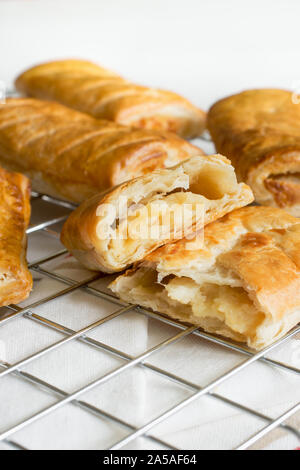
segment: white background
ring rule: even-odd
[[[299,35],[300,4],[299,0],[254,0],[246,2],[237,0],[224,1],[220,0],[85,0],[81,1],[37,0],[0,0],[0,78],[8,83],[22,70],[33,64],[57,58],[73,57],[91,59],[143,84],[164,87],[181,93],[198,105],[206,108],[216,99],[244,88],[267,86],[293,88],[300,83],[299,51],[300,39]]]

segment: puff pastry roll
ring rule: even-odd
[[[142,259],[159,246],[191,234],[200,228],[235,208],[244,206],[253,200],[253,195],[249,187],[242,183],[238,184],[233,168],[225,157],[214,155],[194,157],[170,169],[158,170],[148,175],[126,182],[103,196],[97,195],[86,201],[74,211],[64,225],[61,236],[61,241],[74,256],[88,268],[105,272],[113,272],[120,271],[135,262]]]
[[[273,89],[262,89],[245,91],[222,100],[213,105],[208,114],[208,127],[217,150],[230,158],[236,169],[238,179],[249,184],[253,190],[256,199],[260,204],[276,207],[280,207],[295,216],[300,216],[300,105],[294,104],[291,92]]]
[[[76,202],[80,202],[97,193],[134,177],[148,173],[155,169],[172,166],[203,151],[173,134],[155,131],[128,128],[108,121],[101,121],[53,102],[49,102],[26,98],[7,99],[5,104],[0,105],[0,164],[8,169],[24,173],[32,179],[34,190]]]
[[[254,349],[261,349],[281,337],[300,321],[300,221],[280,209],[267,207],[251,206],[236,210],[205,227],[203,239],[197,238],[199,246],[190,247],[190,243],[184,239],[157,249],[142,262],[116,279],[110,284],[110,288],[124,300],[158,311],[185,322],[197,325],[206,331],[227,337],[240,342],[244,342]]]
[[[120,124],[139,128],[163,130],[174,132],[183,137],[188,138],[196,137],[203,132],[205,123],[205,112],[191,104],[188,100],[172,92],[140,86],[130,82],[110,71],[90,62],[79,60],[62,60],[39,65],[28,70],[18,77],[16,81],[17,89],[29,96],[57,101],[70,107],[89,114],[97,118],[112,120]]]
[[[30,217],[30,187],[29,180],[24,176],[20,174],[7,172],[0,167],[0,307],[14,303],[18,303],[27,298],[32,288],[32,278],[30,273],[27,268],[26,259],[26,230],[28,226]]]

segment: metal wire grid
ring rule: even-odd
[[[104,275],[94,274],[89,278],[79,282],[44,268],[44,264],[65,254],[67,250],[61,250],[32,263],[29,267],[33,271],[66,284],[66,288],[22,308],[15,305],[8,306],[2,315],[0,310],[0,326],[21,316],[31,321],[37,322],[45,327],[58,331],[64,335],[63,339],[40,350],[13,364],[0,362],[0,379],[9,374],[15,375],[21,379],[35,385],[41,389],[58,397],[58,401],[8,429],[0,434],[0,439],[12,448],[26,450],[25,448],[12,439],[13,434],[70,402],[99,418],[108,420],[121,426],[127,430],[128,434],[121,440],[113,445],[110,449],[120,449],[138,437],[142,436],[165,448],[172,449],[176,448],[151,434],[151,429],[198,398],[205,395],[259,419],[265,422],[264,427],[248,438],[235,449],[241,450],[248,448],[272,430],[277,427],[300,438],[300,431],[284,423],[288,418],[300,410],[300,402],[275,419],[225,397],[213,392],[214,388],[235,375],[256,361],[261,361],[271,367],[279,368],[294,374],[300,375],[300,370],[288,364],[271,359],[265,356],[300,331],[300,326],[296,327],[283,338],[258,353],[254,353],[247,348],[217,337],[159,314],[135,305],[128,305],[103,290],[89,285]],[[148,370],[188,389],[192,394],[143,426],[137,427],[115,416],[80,399],[82,394],[108,381],[117,375],[134,366],[138,366]],[[72,393],[67,392],[29,373],[22,371],[22,367],[73,340],[77,340],[126,361],[123,365],[98,378]],[[198,385],[160,368],[146,362],[147,358],[153,354],[189,335],[195,335],[200,338],[245,355],[245,360],[204,387]],[[146,315],[177,328],[178,333],[136,357],[130,355],[88,336],[93,329],[133,309],[142,315]],[[81,289],[92,295],[111,302],[119,307],[115,312],[77,331],[71,329],[63,325],[35,313],[34,309],[54,299]],[[58,216],[32,226],[28,230],[28,234],[40,231],[45,231],[55,236],[59,235],[52,227],[68,216]],[[32,198],[46,201],[56,207],[65,207],[72,210],[73,205],[42,194],[33,193]]]

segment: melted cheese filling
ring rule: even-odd
[[[169,298],[191,307],[191,311],[192,315],[198,318],[215,318],[219,320],[232,330],[244,336],[250,337],[254,335],[257,327],[265,318],[265,315],[257,310],[242,287],[234,287],[205,283],[199,287],[192,279],[184,278],[174,278],[165,286],[165,290]]]
[[[156,279],[157,275],[152,269],[140,269],[127,279],[128,283],[124,285],[125,291],[130,293],[135,302],[178,318],[182,320],[202,327],[207,331],[227,336],[239,341],[250,342],[256,338],[258,329],[262,323],[266,321],[265,314],[257,309],[242,287],[234,287],[227,285],[218,285],[211,282],[204,282],[200,285],[188,277],[176,277],[172,275],[165,279],[166,285],[159,284]]]

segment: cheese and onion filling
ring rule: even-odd
[[[188,166],[192,164],[191,159],[184,163],[186,167],[178,182],[173,182],[173,189],[169,192],[163,191],[155,193],[143,198],[139,202],[128,207],[126,221],[121,216],[117,221],[114,235],[109,242],[108,247],[114,258],[119,263],[124,263],[136,253],[136,258],[143,257],[143,253],[147,252],[157,246],[170,241],[183,238],[203,227],[205,220],[205,214],[228,204],[232,193],[238,190],[238,184],[233,170],[231,166],[218,163],[202,164],[201,171],[192,176],[187,176],[194,171]]]
[[[197,230],[197,223],[203,225],[204,215],[207,199],[203,196],[189,192],[176,192],[162,196],[161,194],[153,196],[146,204],[143,201],[129,209],[127,219],[119,220],[118,226],[115,231],[114,237],[109,241],[109,249],[113,250],[115,260],[121,262],[134,254],[140,247],[142,242],[143,250],[151,249],[155,244],[180,238],[190,234],[192,230]]]
[[[173,278],[165,287],[165,292],[169,298],[183,304],[190,306],[192,315],[197,318],[211,318],[216,319],[225,324],[231,330],[245,337],[250,337],[254,335],[259,324],[265,319],[265,315],[257,310],[245,290],[241,287],[233,287],[226,285],[220,285],[205,283],[199,287],[194,280],[187,278]]]
[[[127,293],[138,303],[164,313],[170,314],[176,318],[176,311],[178,311],[180,320],[199,325],[208,331],[227,336],[239,341],[248,342],[255,339],[258,327],[266,320],[265,314],[257,309],[246,292],[242,287],[234,287],[227,285],[218,285],[210,282],[198,284],[190,278],[171,275],[164,279],[164,284],[157,283],[157,273],[150,269],[142,268],[129,276],[123,286],[125,298]]]

